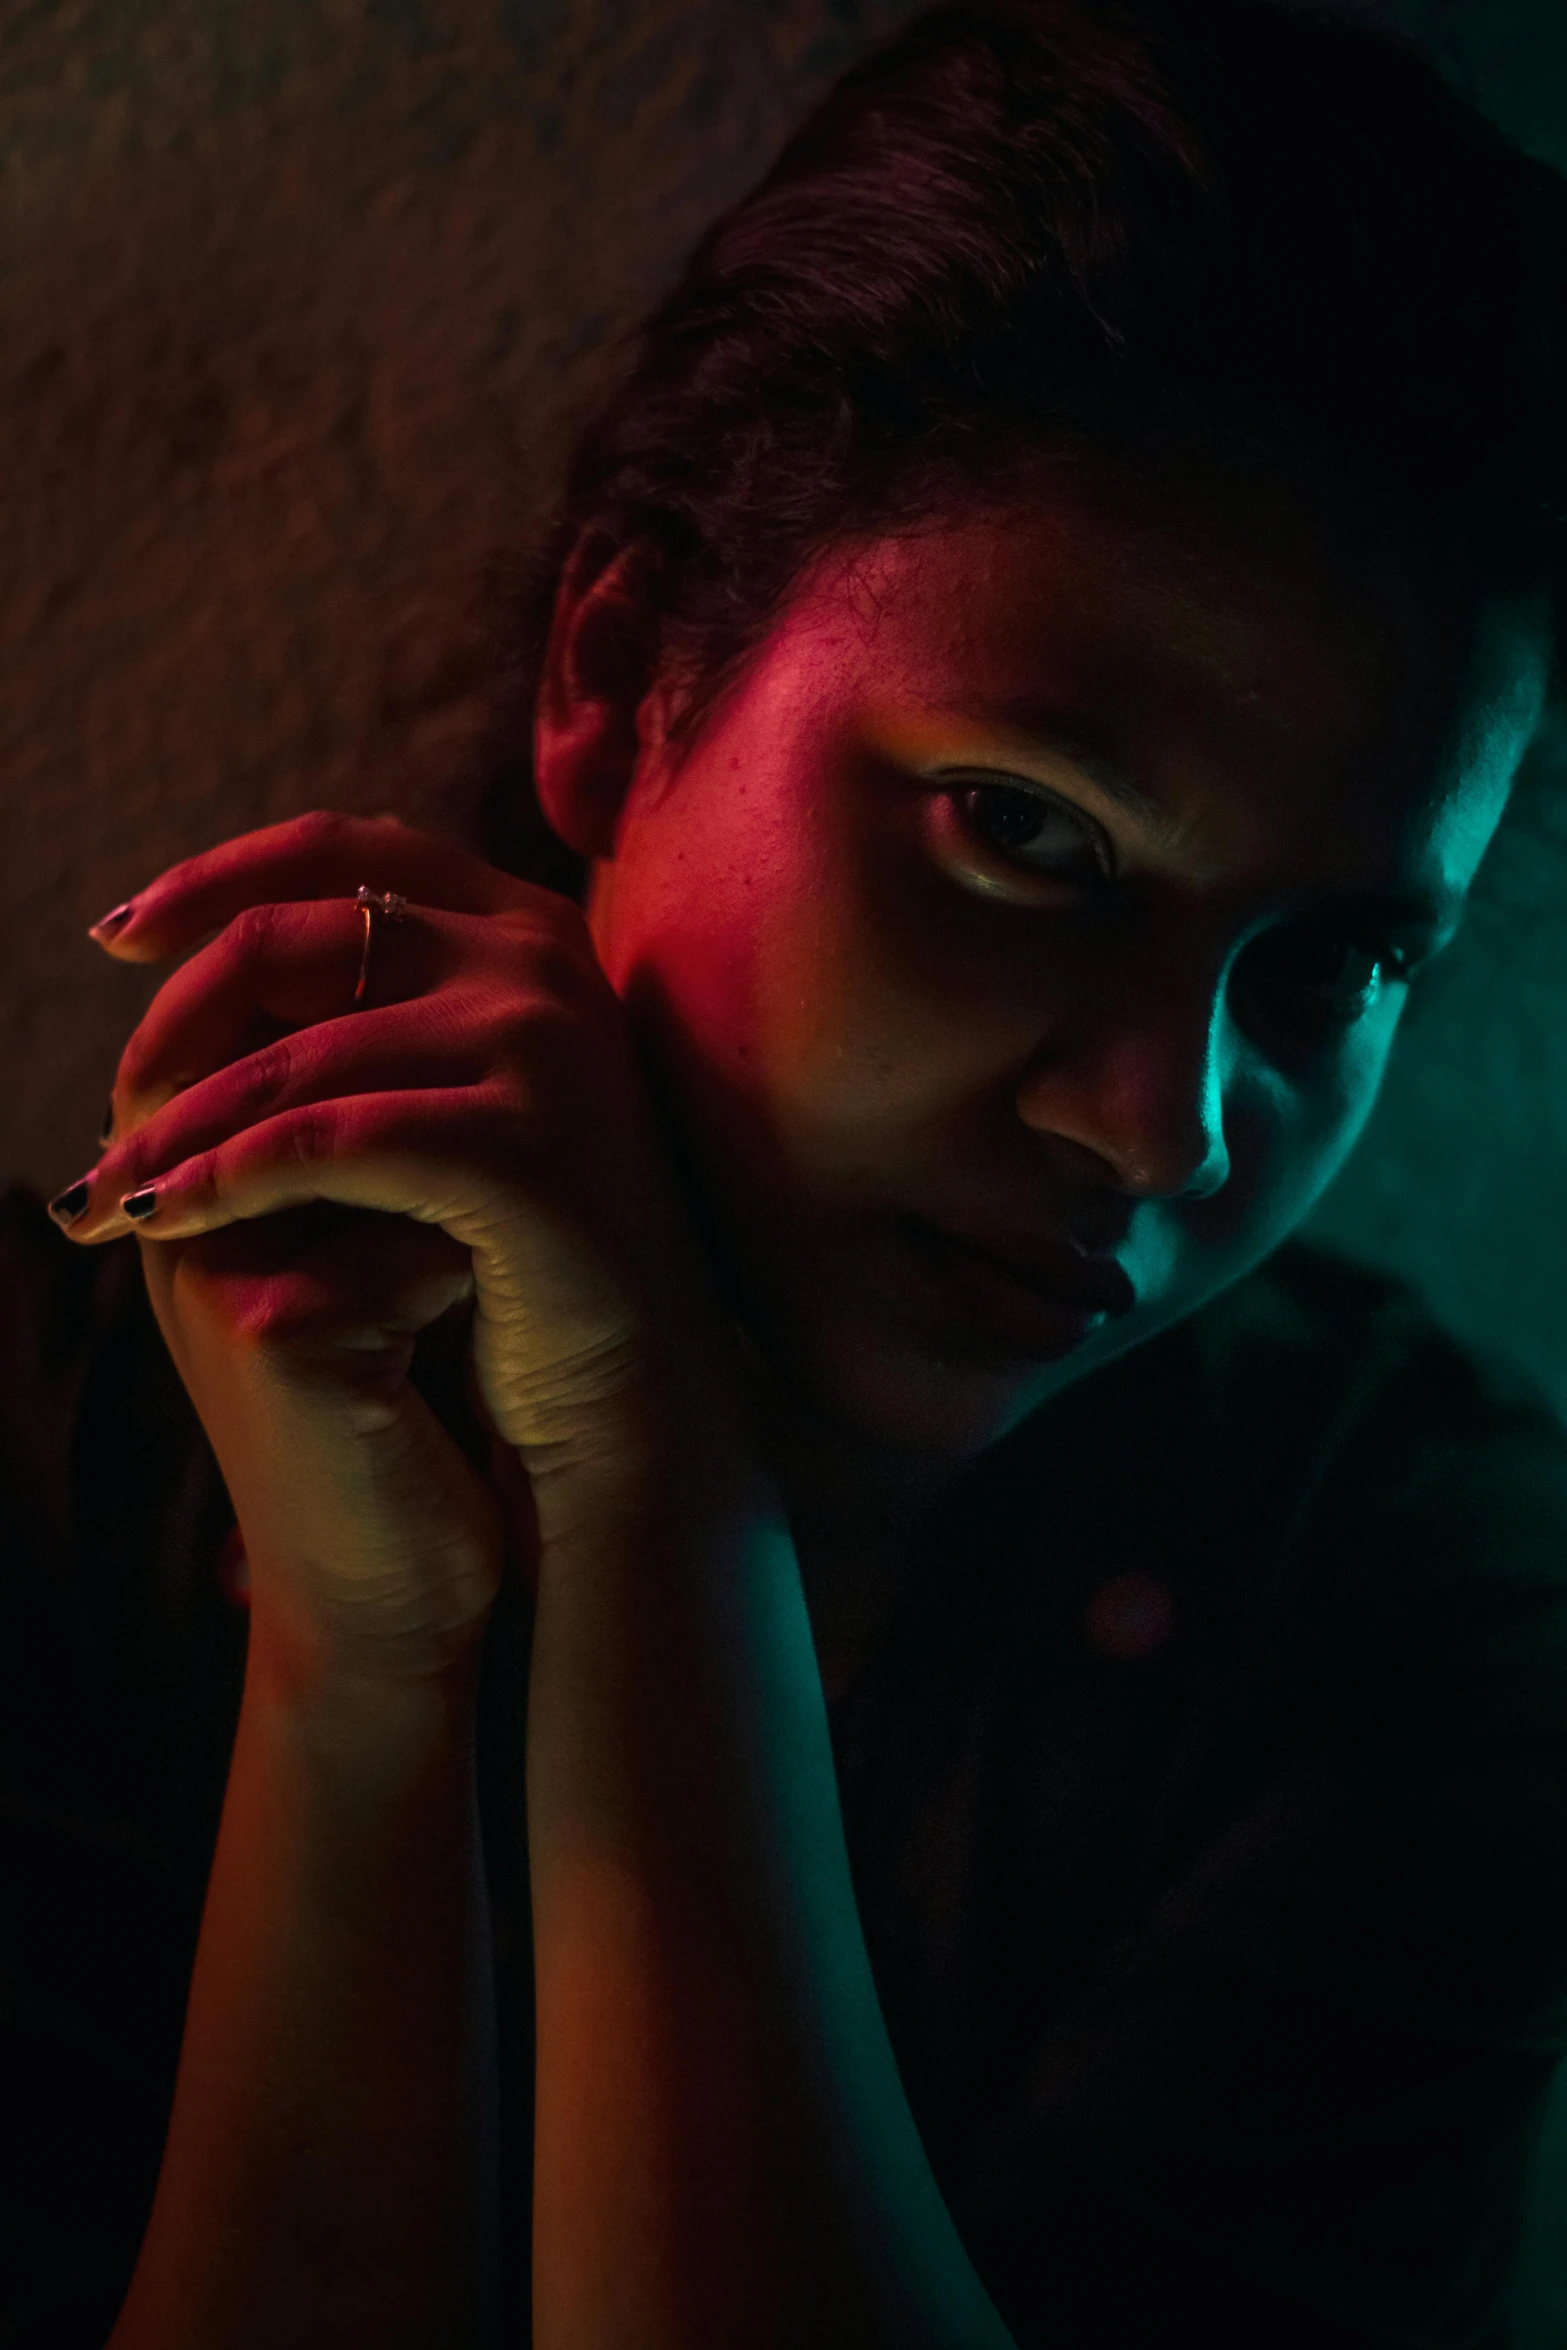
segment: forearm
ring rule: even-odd
[[[727,1513],[658,1493],[544,1550],[534,1637],[528,1762],[538,2029],[534,2230],[535,2350],[729,2350],[739,2342],[882,2350],[1005,2350],[1006,2338],[941,2202],[898,2079],[864,1951],[848,1872],[824,1708],[796,1565],[782,1516],[733,1492]]]
[[[454,2350],[479,2338],[491,2234],[489,1968],[473,1791],[471,1675],[385,1687],[279,1673],[253,1628],[251,1657],[195,1966],[169,2134],[146,2239],[109,2350],[317,2350]]]

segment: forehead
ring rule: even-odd
[[[966,715],[1004,744],[1044,739],[1125,772],[1220,862],[1268,857],[1311,869],[1309,880],[1355,886],[1435,861],[1452,887],[1466,888],[1543,704],[1548,649],[1540,610],[1480,594],[1453,574],[1381,545],[1352,518],[1269,481],[1213,482],[1075,467],[1046,482],[1025,502],[838,551],[806,585],[796,616],[815,643],[824,688],[884,698],[906,728]]]

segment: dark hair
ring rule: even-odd
[[[1375,523],[1472,564],[1485,584],[1561,586],[1567,522],[1567,181],[1513,149],[1399,42],[1321,15],[1240,0],[962,0],[930,9],[849,72],[792,139],[766,177],[707,233],[640,335],[622,387],[579,440],[558,516],[519,607],[521,664],[535,675],[563,562],[579,542],[648,547],[663,652],[680,684],[677,730],[690,736],[752,652],[804,566],[834,541],[916,525],[957,500],[1003,495],[1043,450],[1169,441],[1302,474]]]

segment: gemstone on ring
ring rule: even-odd
[[[363,1002],[368,982],[376,917],[395,924],[404,920],[408,909],[406,897],[392,891],[375,892],[367,885],[360,885],[352,902],[362,916],[364,928],[359,970],[352,1001],[355,1008]]]
[[[400,921],[406,916],[408,902],[404,896],[393,891],[375,892],[366,885],[360,885],[353,901],[356,907],[368,916],[379,914],[392,923]]]

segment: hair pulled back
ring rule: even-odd
[[[916,526],[952,504],[1005,496],[1043,452],[1168,440],[1327,483],[1367,520],[1469,562],[1489,584],[1561,586],[1567,535],[1567,181],[1513,149],[1398,42],[1324,16],[1238,0],[958,0],[929,9],[852,69],[817,108],[760,183],[711,228],[643,327],[621,387],[578,442],[559,513],[521,601],[522,660],[535,674],[561,569],[574,548],[644,546],[680,734],[692,735],[762,637],[803,568],[834,542]]]

